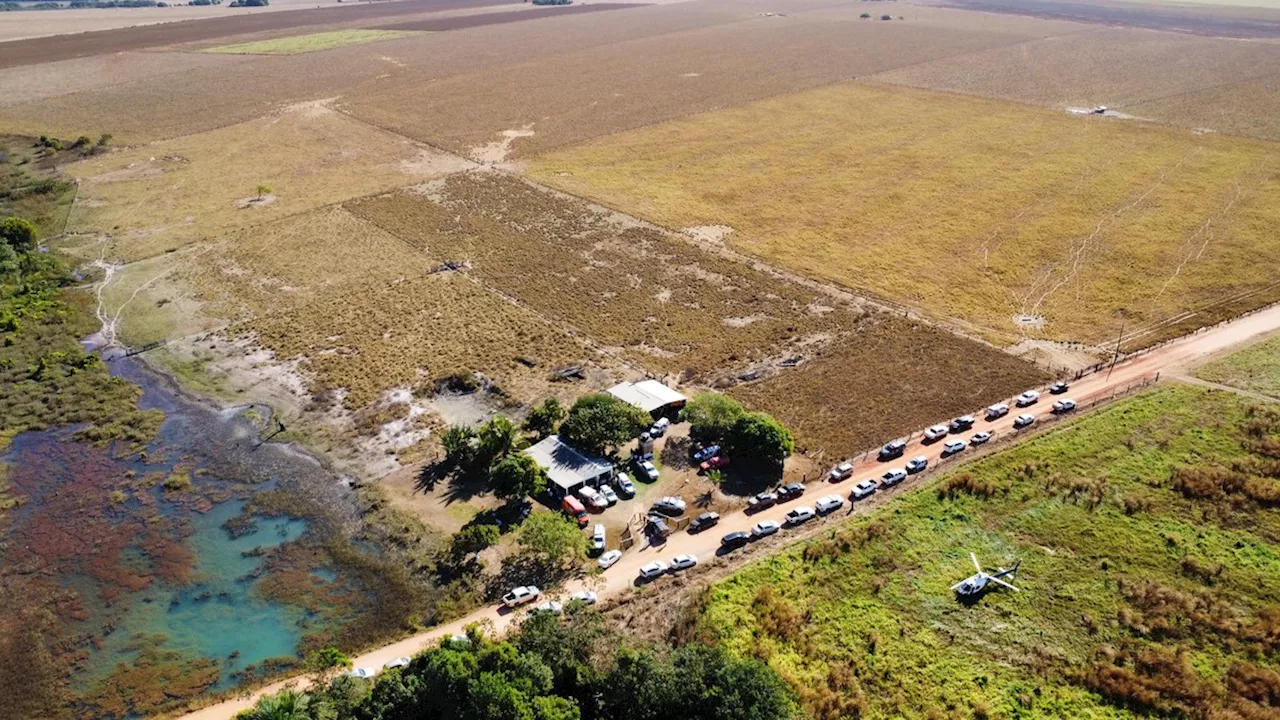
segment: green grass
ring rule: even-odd
[[[1276,459],[1253,457],[1247,443],[1270,438],[1273,456],[1280,437],[1280,414],[1252,411],[1246,398],[1175,385],[1136,398],[938,478],[933,485],[902,497],[807,544],[749,567],[712,589],[698,629],[737,653],[764,658],[798,689],[814,717],[841,717],[861,707],[864,717],[1131,717],[1124,700],[1099,694],[1100,653],[1182,648],[1196,675],[1180,680],[1164,671],[1189,696],[1171,699],[1172,689],[1155,697],[1192,709],[1235,707],[1246,702],[1221,680],[1238,661],[1276,669],[1276,639],[1260,643],[1242,639],[1246,631],[1214,633],[1206,616],[1258,628],[1280,617],[1280,511],[1230,493],[1216,500],[1193,500],[1172,487],[1174,467],[1250,465],[1252,473],[1269,461],[1267,483],[1275,484]],[[957,602],[948,587],[971,573],[970,550],[990,569],[1023,561],[1016,583],[1024,592],[994,591],[969,608]],[[1133,589],[1145,582],[1178,600],[1159,607],[1136,600]],[[939,490],[959,480],[991,492],[956,491],[946,498]],[[1189,567],[1222,568],[1209,587]],[[1111,689],[1122,687],[1127,668],[1113,673]],[[1246,434],[1264,416],[1259,437]]]
[[[1195,374],[1199,378],[1280,399],[1280,337],[1275,337],[1201,367]]]
[[[417,34],[413,32],[369,29],[353,29],[332,31],[220,46],[209,48],[204,52],[223,54],[250,54],[281,55],[307,53],[347,46],[405,37]]]

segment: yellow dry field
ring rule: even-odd
[[[129,262],[219,237],[234,229],[297,213],[363,194],[427,179],[460,168],[459,161],[335,112],[321,103],[299,104],[262,118],[204,133],[99,156],[69,166],[66,171],[81,183],[69,226],[70,232],[106,234],[110,239],[106,252],[107,259]],[[258,198],[258,185],[268,185],[270,193]]]
[[[534,159],[528,172],[550,184],[672,227],[723,224],[735,228],[726,241],[774,263],[970,323],[1000,342],[1033,337],[1102,342],[1125,324],[1131,331],[1275,282],[1280,246],[1280,149],[1268,143],[1169,130],[1129,122],[1041,110],[1001,102],[891,87],[843,84],[620,134]]]

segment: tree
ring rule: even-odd
[[[690,423],[690,436],[695,440],[702,442],[718,442],[726,439],[734,425],[745,412],[741,404],[729,396],[712,392],[705,392],[694,397],[686,405],[682,412],[682,419]]]
[[[614,396],[603,393],[596,393],[580,397],[571,408],[560,428],[560,437],[566,442],[581,450],[600,455],[607,448],[620,445],[634,438],[650,424],[651,417],[642,410],[626,403]]]
[[[563,407],[556,398],[547,398],[542,403],[531,410],[523,425],[523,429],[536,435],[539,440],[543,439],[556,432],[558,426],[564,420],[566,413]]]
[[[744,413],[734,424],[729,435],[729,443],[737,458],[776,465],[781,463],[794,451],[794,439],[789,430],[767,413],[759,412]]]
[[[20,255],[32,252],[37,247],[38,233],[34,224],[22,218],[11,216],[0,222],[0,240],[11,248],[16,254]]]
[[[538,512],[532,514],[522,525],[517,542],[524,551],[546,562],[553,564],[563,564],[582,558],[587,551],[587,539],[575,522],[558,512]]]
[[[477,436],[479,441],[477,464],[488,468],[511,453],[519,449],[522,442],[517,430],[513,423],[507,418],[503,416],[496,416],[480,426]]]
[[[458,425],[452,425],[440,436],[441,444],[445,452],[445,459],[446,463],[456,469],[469,470],[476,456],[478,441],[475,431],[468,426]]]
[[[272,189],[269,185],[265,184],[258,184],[255,189],[256,195],[259,200],[272,193]]]
[[[99,138],[97,142],[97,146],[101,148],[105,148],[111,141],[113,137],[110,133],[103,133]]]
[[[510,500],[517,500],[527,497],[538,497],[546,491],[548,480],[547,472],[531,457],[522,453],[507,455],[493,467],[490,473],[490,486],[496,496]]]
[[[337,648],[333,647],[328,647],[311,653],[306,659],[305,666],[308,671],[315,674],[315,681],[318,686],[324,684],[338,671],[352,667],[352,661],[347,655]]]
[[[465,527],[453,536],[450,548],[452,554],[458,556],[479,552],[497,543],[500,538],[500,530],[496,525],[488,524],[479,524]]]
[[[310,695],[287,688],[273,695],[265,695],[260,698],[252,709],[243,711],[235,716],[235,720],[309,720]]]
[[[20,259],[18,254],[8,243],[0,242],[0,277],[17,271],[20,267]]]

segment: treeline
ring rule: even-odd
[[[606,627],[599,613],[579,604],[570,604],[564,617],[536,613],[504,641],[491,640],[474,627],[466,637],[455,637],[413,658],[406,667],[383,671],[375,682],[343,676],[331,681],[321,675],[308,691],[287,690],[260,699],[255,707],[238,715],[236,720],[630,720],[678,718],[689,720],[782,720],[797,717],[797,705],[789,687],[770,667],[755,659],[737,659],[721,649],[695,643],[674,649],[638,644]]]

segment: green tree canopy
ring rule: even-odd
[[[10,216],[0,222],[0,241],[7,245],[17,254],[26,254],[36,249],[38,238],[36,226],[26,219]]]
[[[734,424],[730,432],[729,441],[736,458],[768,464],[781,464],[794,450],[794,439],[789,430],[767,413],[759,412],[746,412]]]
[[[455,534],[452,539],[450,549],[453,555],[460,556],[472,553],[477,553],[497,543],[500,538],[500,530],[496,525],[488,524],[478,524],[465,527]]]
[[[515,451],[521,449],[523,442],[515,425],[507,418],[503,416],[495,416],[481,425],[477,433],[479,442],[477,462],[485,467],[490,467]]]
[[[278,693],[261,697],[253,707],[237,714],[234,720],[310,720],[311,716],[309,711],[311,703],[311,697],[305,693],[287,688]]]
[[[718,442],[726,439],[734,425],[745,412],[741,404],[732,397],[714,392],[703,392],[689,400],[682,412],[682,418],[690,424],[690,436],[695,440],[703,442]]]
[[[556,432],[557,428],[566,416],[566,411],[556,398],[548,398],[533,408],[524,422],[523,429],[534,434],[540,440]]]
[[[556,512],[538,512],[532,514],[522,525],[517,541],[524,551],[543,561],[553,564],[563,564],[582,558],[586,553],[588,540],[576,523],[563,514]]]
[[[581,450],[595,454],[601,454],[608,448],[620,445],[634,438],[650,424],[651,418],[647,413],[611,395],[604,393],[595,393],[580,397],[571,408],[560,428],[560,437],[566,442]]]
[[[537,497],[545,493],[548,481],[547,472],[531,457],[522,453],[515,453],[505,457],[494,466],[490,473],[490,486],[496,496],[511,500],[517,500],[526,497]]]

